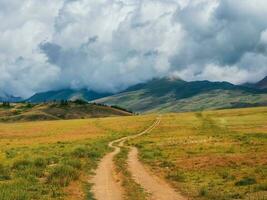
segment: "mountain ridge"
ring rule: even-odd
[[[0,93],[0,102],[13,102],[13,103],[22,101],[23,99],[20,97],[15,97],[15,96],[4,93]]]
[[[179,79],[165,77],[163,78],[154,78],[147,82],[134,85],[121,92],[115,94],[107,93],[100,93],[84,89],[77,90],[67,89],[38,93],[24,101],[32,103],[50,102],[64,100],[72,100],[81,99],[86,101],[118,106],[137,112],[173,112],[194,111],[210,109],[216,109],[242,107],[249,107],[267,105],[267,88],[265,88],[267,77],[260,81],[254,84],[237,85],[227,82],[213,82],[205,80],[203,81],[192,81],[190,82]]]
[[[252,88],[233,84],[226,82],[221,82],[199,81],[188,82],[180,80],[173,80],[165,78],[160,79],[153,79],[146,83],[139,84],[129,88],[121,93],[95,100],[96,102],[111,105],[119,105],[127,109],[133,110],[135,112],[175,112],[196,111],[210,109],[215,109],[256,106],[267,105],[267,90],[265,89]]]
[[[78,99],[89,101],[91,101],[100,98],[101,98],[112,95],[110,94],[112,93],[100,93],[85,89],[76,90],[72,89],[63,89],[61,90],[49,91],[35,94],[29,98],[25,100],[25,101],[33,103],[37,103],[53,101],[68,100],[73,100],[71,101]]]

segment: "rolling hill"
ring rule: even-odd
[[[27,102],[36,103],[46,102],[62,100],[73,100],[80,99],[88,101],[94,100],[100,98],[111,95],[107,93],[99,93],[85,89],[78,90],[68,89],[61,89],[63,90],[51,91],[41,93],[37,93],[28,99],[26,99]]]
[[[110,105],[120,105],[120,106],[131,110],[135,112],[144,112],[148,113],[155,112],[175,112],[198,111],[211,109],[234,108],[260,106],[267,105],[267,90],[264,90],[234,85],[227,82],[220,82],[200,81],[188,82],[177,79],[161,78],[163,79],[154,79],[146,83],[136,85],[118,94],[96,100],[97,103],[102,103]]]
[[[95,104],[81,103],[78,101],[74,102],[67,102],[48,103],[36,104],[22,103],[10,104],[10,106],[6,106],[0,105],[0,122],[28,121],[54,120],[73,119],[79,119],[95,117],[100,117],[123,116],[129,116],[133,114],[129,112],[118,108],[101,105]]]

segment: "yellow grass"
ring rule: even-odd
[[[161,174],[166,179],[185,195],[193,199],[214,199],[218,200],[229,199],[267,199],[267,192],[267,108],[261,108],[239,109],[230,110],[212,111],[200,113],[168,114],[162,116],[162,121],[159,127],[147,135],[134,141],[134,144],[138,146],[141,152],[141,159],[150,166],[153,171],[157,174]]]
[[[13,200],[17,199],[22,200],[38,199],[42,200],[47,199],[80,199],[83,197],[90,198],[89,186],[87,184],[88,176],[95,167],[100,158],[110,150],[107,143],[111,140],[135,133],[143,130],[154,120],[155,116],[148,116],[120,117],[94,119],[74,120],[33,122],[0,124],[0,199],[7,200]]]

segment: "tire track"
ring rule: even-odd
[[[157,126],[160,122],[160,118],[157,118],[157,119],[149,128],[142,132],[138,134],[131,136],[124,137],[120,139],[115,140],[109,143],[109,147],[113,148],[114,150],[113,152],[109,153],[105,156],[104,156],[100,162],[95,175],[92,180],[93,185],[92,189],[94,196],[97,200],[122,200],[123,198],[123,189],[121,185],[121,181],[116,173],[115,167],[114,165],[113,158],[120,152],[120,148],[119,146],[123,145],[126,140],[132,139],[143,135],[144,134],[149,132]],[[119,143],[119,145],[118,146],[115,144]]]

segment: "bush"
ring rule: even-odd
[[[207,196],[208,194],[208,189],[205,187],[201,187],[199,191],[199,196]]]
[[[83,105],[88,104],[88,102],[84,100],[80,99],[78,99],[72,102],[79,105]]]
[[[28,167],[32,166],[32,162],[28,160],[18,160],[14,162],[12,166],[12,169],[21,170],[26,169]]]
[[[64,163],[66,165],[68,165],[76,169],[81,169],[82,165],[80,160],[78,159],[73,159],[69,160],[65,160]]]
[[[101,153],[97,150],[95,149],[91,149],[93,150],[89,150],[89,152],[87,154],[88,158],[90,158],[96,160],[101,157]]]
[[[255,178],[250,177],[246,177],[240,180],[235,183],[236,186],[243,186],[252,185],[256,183],[256,182]]]
[[[47,161],[45,159],[41,158],[36,158],[34,161],[34,166],[37,167],[41,167],[42,168],[46,166],[47,165]]]
[[[1,164],[0,165],[0,181],[5,180],[10,180],[11,179],[9,170]]]
[[[84,147],[78,147],[73,150],[72,155],[76,156],[74,157],[85,158],[87,155],[88,151],[89,150]]]
[[[47,178],[47,182],[50,183],[61,186],[63,187],[68,186],[71,181],[76,180],[78,179],[79,175],[78,171],[73,168],[73,167],[65,165],[60,165],[53,168],[51,172]]]

